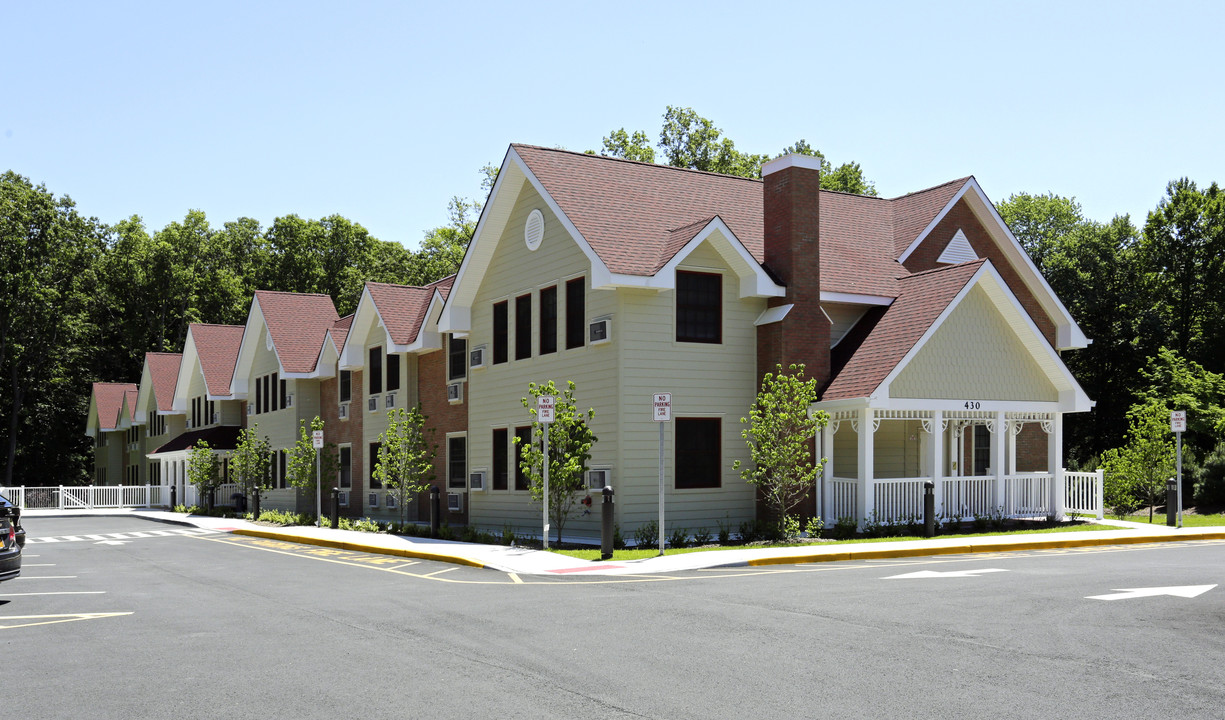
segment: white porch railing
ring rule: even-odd
[[[18,487],[1,488],[0,492],[14,504],[23,509],[55,509],[59,510],[136,507],[157,507],[169,503],[169,487],[152,485],[139,486],[74,486]]]
[[[1022,473],[1024,474],[1006,475],[1004,479],[1004,497],[1002,505],[1003,516],[1011,518],[1044,518],[1054,514],[1051,509],[1051,487],[1054,477],[1049,473]]]
[[[1093,472],[1063,472],[1065,491],[1065,512],[1070,513],[1093,514],[1099,520],[1104,518],[1104,505],[1103,488],[1104,472],[1101,468]]]
[[[832,478],[832,498],[830,518],[832,522],[840,518],[847,517],[858,519],[860,515],[857,509],[857,492],[858,480],[854,478],[836,477]]]
[[[876,517],[885,522],[909,521],[915,519],[923,520],[924,512],[923,502],[924,492],[924,483],[930,479],[926,477],[918,478],[877,478],[873,480],[873,505]]]
[[[971,519],[976,516],[983,517],[990,515],[992,511],[996,509],[993,496],[995,478],[991,476],[976,476],[972,477],[949,477],[941,478],[939,484],[944,518]]]

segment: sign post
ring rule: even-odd
[[[653,420],[658,424],[659,432],[659,492],[658,547],[660,556],[664,555],[665,541],[665,498],[664,429],[665,423],[671,422],[671,393],[655,393],[653,397]]]
[[[312,443],[313,447],[316,451],[316,472],[317,476],[316,480],[317,500],[316,526],[321,528],[321,451],[324,445],[324,435],[322,430],[314,430],[312,433]]]
[[[1182,490],[1182,449],[1181,436],[1186,429],[1186,411],[1171,411],[1170,421],[1171,425],[1171,431],[1175,433],[1177,450],[1176,458],[1177,482],[1177,527],[1181,529],[1183,525],[1182,510],[1183,505]]]
[[[548,515],[549,505],[549,433],[550,425],[555,419],[555,396],[549,395],[542,395],[537,397],[537,418],[543,427],[543,465],[542,524],[543,528],[542,541],[542,547],[547,550],[549,546],[548,536],[550,528]]]

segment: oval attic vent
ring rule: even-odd
[[[529,250],[534,251],[540,246],[544,232],[544,220],[543,215],[539,209],[534,209],[529,215],[525,224],[525,241]]]

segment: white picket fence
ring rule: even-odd
[[[1063,472],[1065,487],[1065,512],[1070,513],[1094,515],[1099,520],[1104,519],[1104,496],[1103,492],[1104,470],[1098,469],[1093,472]]]
[[[999,514],[1009,518],[1039,519],[1064,514],[1085,514],[1103,518],[1102,471],[1082,473],[1062,471],[1058,473],[1016,473],[1003,476],[1003,486],[998,488],[996,476],[944,477],[937,482],[937,512],[945,518],[971,519]],[[924,484],[929,478],[875,478],[872,483],[872,514],[879,522],[902,522],[923,517]],[[830,498],[832,512],[825,513],[825,518],[862,517],[857,504],[858,478],[833,477]],[[1061,477],[1064,484],[1062,504],[1055,492]]]
[[[45,509],[68,510],[84,509],[169,507],[171,503],[171,486],[153,485],[136,486],[73,486],[17,487],[0,488],[0,492],[13,504],[23,509]],[[176,493],[175,503],[189,506],[201,504],[195,486],[188,485],[182,493]],[[215,493],[216,505],[227,506],[231,504],[231,495],[239,491],[237,485],[227,484],[218,487]]]

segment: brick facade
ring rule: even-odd
[[[350,517],[360,517],[363,513],[364,494],[361,492],[366,469],[364,464],[365,450],[362,432],[365,402],[362,371],[351,371],[351,396],[349,418],[339,419],[339,372],[336,377],[322,381],[320,388],[321,414],[324,424],[327,443],[351,444],[351,470],[352,486],[349,490],[349,506],[341,509],[341,514]]]
[[[965,199],[961,198],[903,264],[908,271],[916,273],[943,267],[936,261],[960,228],[977,256],[989,260],[1053,348],[1056,343],[1056,329],[1053,321],[1042,308],[1035,296],[1021,280],[1019,275],[990,236]]]
[[[423,414],[427,417],[426,426],[434,429],[434,441],[439,445],[434,463],[435,483],[440,488],[442,516],[446,524],[455,526],[467,524],[470,498],[465,497],[462,513],[448,513],[446,504],[447,480],[446,433],[468,431],[468,404],[473,401],[469,394],[470,384],[465,383],[464,402],[453,404],[447,400],[447,352],[439,350],[418,356],[418,393]],[[422,520],[428,519],[429,492],[422,494],[417,503]]]

